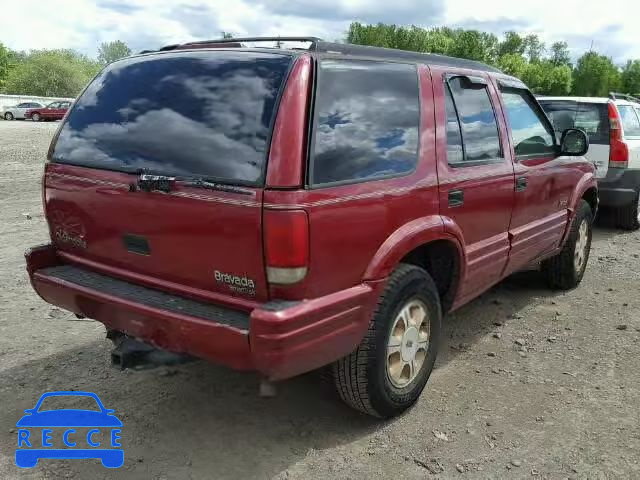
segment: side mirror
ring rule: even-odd
[[[563,131],[560,142],[560,151],[561,155],[570,156],[582,156],[587,153],[589,146],[589,141],[585,132],[578,129],[569,128]]]

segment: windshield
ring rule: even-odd
[[[53,153],[52,161],[90,167],[131,172],[136,171],[184,177],[202,177],[231,183],[256,184],[261,181],[277,99],[291,60],[290,56],[277,53],[222,51],[211,52],[202,50],[143,56],[114,63],[97,77],[78,100],[61,132]]]

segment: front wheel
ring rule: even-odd
[[[41,118],[40,114],[37,113],[33,113],[31,117],[32,121],[37,122],[38,122],[42,119]]]
[[[542,269],[546,276],[550,288],[566,290],[574,288],[581,282],[588,262],[592,238],[592,213],[590,205],[583,199],[578,208],[569,233],[561,252],[555,256],[543,262]]]
[[[432,279],[424,269],[412,265],[402,264],[392,273],[380,298],[367,332],[359,347],[351,354],[332,364],[333,379],[340,396],[351,407],[373,416],[386,418],[398,415],[415,403],[425,386],[435,363],[442,316],[438,291]]]
[[[13,120],[14,118],[13,114],[10,112],[6,112],[4,115],[4,119],[8,121]]]

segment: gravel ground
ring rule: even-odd
[[[202,362],[142,372],[119,372],[108,365],[110,346],[99,323],[76,318],[41,301],[29,287],[22,254],[26,247],[47,241],[47,230],[41,211],[40,180],[42,163],[56,123],[0,122],[0,431],[0,478],[231,478],[235,479],[382,478],[516,478],[583,479],[640,478],[640,297],[640,235],[599,227],[595,231],[591,260],[582,286],[563,294],[546,290],[537,272],[522,273],[507,280],[447,319],[440,357],[426,390],[415,407],[398,419],[381,423],[349,410],[318,384],[316,375],[308,375],[280,384],[278,397],[263,400],[257,396],[257,378]],[[20,471],[14,464],[13,453],[18,441],[14,424],[45,390],[93,390],[123,422],[124,467],[108,471],[97,461],[41,461],[35,469]]]

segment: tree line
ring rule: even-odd
[[[354,22],[350,24],[344,42],[439,54],[480,61],[496,66],[505,72],[521,79],[536,93],[552,95],[606,96],[613,91],[640,95],[640,59],[628,60],[624,66],[617,66],[611,58],[591,50],[585,53],[572,64],[568,43],[557,41],[548,46],[535,34],[525,35],[508,30],[501,39],[491,33],[459,28],[439,27],[427,29],[415,26],[402,26],[381,24],[371,25]],[[71,49],[19,51],[8,49],[0,43],[0,93],[45,96],[75,97],[104,65],[131,54],[131,50],[123,41],[101,43],[95,60]],[[226,32],[222,32],[225,39],[231,35]]]
[[[11,50],[0,43],[0,93],[56,97],[76,97],[87,83],[107,64],[131,54],[131,50],[123,41],[116,41],[102,43],[98,50],[98,56],[94,59],[70,49],[32,50],[28,52]]]
[[[506,73],[522,79],[535,93],[550,95],[606,96],[612,91],[640,95],[640,59],[628,60],[624,66],[618,67],[611,58],[591,50],[585,53],[573,65],[567,42],[557,41],[548,46],[535,34],[523,35],[513,31],[507,31],[502,39],[491,33],[458,28],[440,27],[427,29],[415,26],[408,27],[382,24],[370,25],[352,22],[347,33],[346,42],[356,44],[385,47],[427,53],[433,53],[480,61],[497,67]]]

